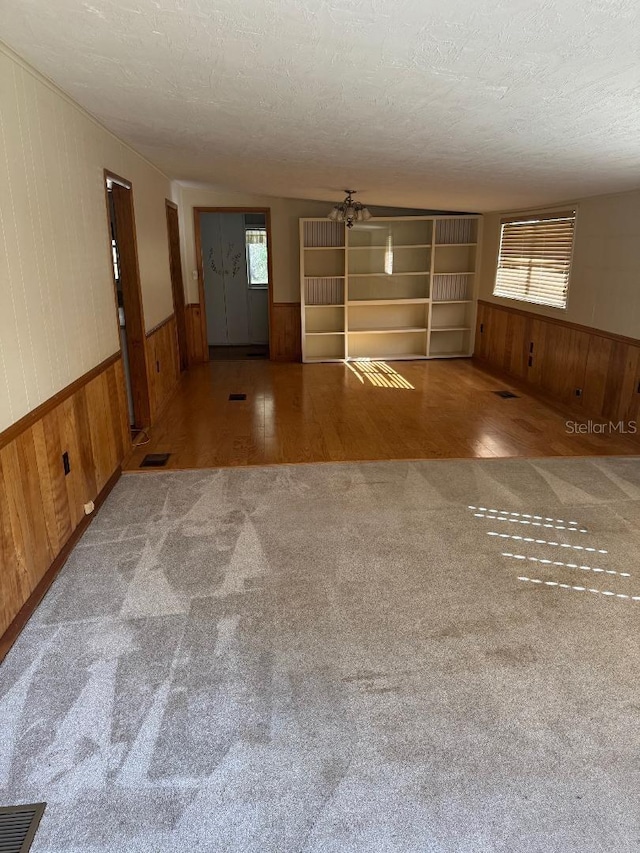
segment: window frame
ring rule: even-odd
[[[269,263],[268,256],[269,250],[268,231],[266,223],[263,225],[253,224],[245,225],[244,231],[245,235],[245,253],[247,272],[247,281],[248,289],[261,291],[268,290],[269,286]],[[263,283],[252,283],[251,276],[251,271],[250,244],[246,238],[247,232],[258,231],[264,232],[265,237],[264,244],[266,248],[267,256],[267,280]]]
[[[492,292],[492,297],[498,299],[504,299],[524,305],[564,312],[568,310],[570,296],[578,221],[578,205],[573,205],[555,209],[525,211],[500,217],[498,246]],[[554,220],[559,220],[573,218],[573,230],[564,297],[564,305],[552,304],[538,300],[533,300],[522,295],[506,295],[502,293],[496,293],[501,266],[500,265],[503,249],[503,230],[505,225],[521,222],[548,222]]]

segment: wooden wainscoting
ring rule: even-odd
[[[301,362],[301,332],[300,303],[273,303],[271,307],[272,314],[270,324],[271,339],[270,344],[270,358],[275,361],[290,362]],[[201,308],[200,304],[187,304],[186,309],[187,342],[188,356],[190,365],[201,363],[207,360],[207,354],[202,334]]]
[[[566,405],[588,417],[605,420],[640,422],[640,341],[552,318],[548,318],[518,309],[480,301],[478,307],[474,357],[485,365],[511,376],[543,394],[547,398]]]
[[[300,303],[273,303],[272,310],[270,351],[270,360],[286,362],[300,362],[302,357],[301,340],[301,328]]]
[[[146,333],[146,361],[147,365],[151,421],[152,425],[163,406],[175,388],[179,379],[180,373],[176,319],[174,313]]]
[[[119,476],[121,463],[131,444],[122,361],[118,352],[6,430],[0,436],[0,659],[4,656],[24,623],[35,608],[92,516],[85,516],[84,505],[91,501],[99,505]],[[64,475],[63,453],[68,453],[69,473]]]
[[[185,314],[187,338],[187,345],[188,361],[189,365],[202,363],[207,360],[202,332],[201,308],[199,303],[190,303],[185,306]]]

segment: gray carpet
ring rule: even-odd
[[[45,800],[49,803],[33,853],[159,853],[201,851],[233,853],[517,853],[622,853],[640,850],[640,566],[640,459],[389,462],[127,475],[120,481],[0,670],[0,804]]]

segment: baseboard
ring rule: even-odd
[[[100,508],[122,474],[121,466],[118,466],[94,501],[95,509],[92,514],[83,518],[77,526],[53,562],[32,593],[5,632],[0,638],[0,662],[4,659],[28,621],[42,600],[77,543],[96,515]]]

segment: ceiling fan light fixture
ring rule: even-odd
[[[346,196],[344,201],[335,205],[329,213],[328,218],[333,221],[344,222],[347,228],[352,228],[355,222],[364,221],[371,219],[371,214],[365,206],[353,199],[356,190],[351,190],[345,189]]]

